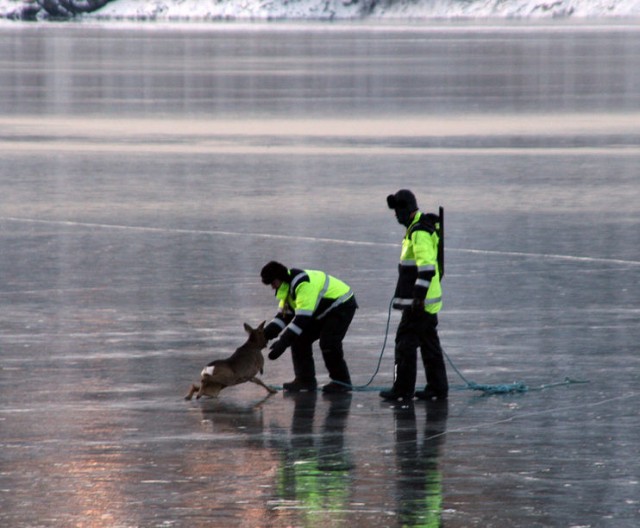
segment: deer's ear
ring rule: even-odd
[[[244,328],[246,332],[250,334],[253,330],[247,323],[244,323]]]

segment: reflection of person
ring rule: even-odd
[[[351,394],[326,394],[323,399],[329,406],[321,430],[315,431],[316,407],[319,393],[313,392],[286,393],[286,399],[293,399],[295,404],[293,413],[289,438],[286,444],[280,444],[277,449],[282,455],[282,461],[277,473],[276,500],[286,501],[290,505],[292,500],[300,504],[298,524],[306,526],[322,526],[322,517],[318,517],[318,513],[325,510],[334,511],[344,511],[350,501],[351,486],[353,479],[348,473],[354,468],[348,451],[344,446],[344,433],[346,428],[351,402]]]
[[[351,390],[351,381],[349,371],[345,361],[342,343],[358,306],[354,295],[349,286],[340,280],[321,271],[311,270],[289,269],[279,262],[271,261],[262,268],[261,273],[262,282],[273,287],[279,300],[279,310],[276,316],[265,328],[265,335],[269,340],[279,337],[271,346],[268,357],[272,360],[277,359],[290,345],[295,379],[291,382],[283,384],[283,390],[293,392],[316,390],[317,386],[314,361],[312,353],[312,343],[318,339],[324,362],[332,381],[323,387],[323,391],[333,393],[347,392]]]
[[[346,427],[351,404],[351,394],[339,395],[331,395],[324,396],[329,402],[329,408],[324,422],[320,439],[319,454],[319,468],[326,472],[331,471],[339,472],[353,469],[353,465],[349,455],[349,451],[345,449],[344,440],[344,434]]]
[[[442,303],[438,257],[439,236],[437,231],[439,219],[437,215],[423,213],[419,211],[414,194],[408,190],[401,190],[386,198],[389,208],[394,210],[398,222],[406,227],[406,232],[403,240],[399,268],[399,275],[392,307],[402,310],[402,317],[397,329],[395,344],[395,374],[393,388],[380,392],[381,397],[388,400],[410,399],[414,397],[416,378],[417,349],[419,345],[427,381],[425,390],[415,392],[415,396],[421,399],[446,399],[448,395],[448,381],[441,347],[437,331],[438,318],[437,313],[441,310]]]
[[[447,401],[428,401],[426,409],[426,421],[422,446],[419,445],[414,403],[398,405],[394,410],[396,453],[398,468],[398,477],[396,481],[398,490],[397,507],[400,526],[426,526],[435,528],[442,526],[441,518],[442,508],[442,476],[438,466],[438,459],[444,440],[448,410]]]

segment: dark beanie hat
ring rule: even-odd
[[[410,213],[418,209],[417,201],[414,194],[409,190],[403,189],[398,191],[394,194],[387,196],[387,204],[390,209],[395,209],[408,210]]]
[[[287,268],[282,264],[275,261],[271,261],[262,268],[261,273],[261,279],[264,284],[271,284],[275,280],[280,280],[284,282],[289,282],[289,273]]]

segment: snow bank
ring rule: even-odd
[[[577,17],[627,17],[640,16],[640,0],[403,0],[399,1],[385,0],[116,0],[103,8],[83,17],[92,20],[155,20],[159,21],[218,20],[332,20],[383,19],[528,18]],[[38,10],[36,0],[0,0],[0,17],[17,17],[16,14],[25,9]],[[39,11],[38,17],[43,19],[43,12]]]

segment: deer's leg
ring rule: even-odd
[[[200,388],[198,385],[192,384],[190,389],[188,393],[185,397],[185,400],[191,400],[194,394],[200,390]]]
[[[252,377],[249,381],[250,381],[263,387],[270,393],[272,394],[277,393],[277,390],[267,386],[263,381],[256,377]]]

